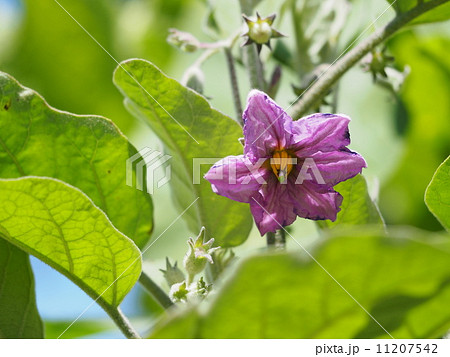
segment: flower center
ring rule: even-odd
[[[287,178],[288,175],[291,171],[293,167],[293,164],[295,164],[296,160],[284,150],[275,151],[270,161],[270,164],[273,171],[276,176],[280,182],[284,182]]]

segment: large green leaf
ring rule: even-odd
[[[425,201],[429,209],[449,232],[450,230],[450,155],[439,167],[433,177],[426,191],[425,197]]]
[[[338,214],[335,222],[327,220],[323,221],[316,221],[321,228],[333,228],[337,227],[341,228],[350,225],[363,225],[367,224],[382,225],[384,224],[382,217],[376,204],[374,203],[369,194],[366,179],[361,175],[357,175],[356,177],[340,183],[334,189],[342,195],[344,199],[341,206],[341,210]]]
[[[31,269],[28,255],[6,241],[0,238],[0,338],[43,338],[43,327],[42,322],[38,313],[35,298],[35,292],[34,277]]]
[[[153,226],[152,218],[153,210],[151,199],[149,195],[126,185],[126,160],[137,152],[112,122],[102,117],[89,116],[79,116],[53,109],[35,92],[22,86],[7,74],[0,73],[0,178],[15,178],[28,175],[54,177],[78,187],[85,193],[104,211],[119,230],[135,241],[138,246],[143,247],[149,239]]]
[[[203,97],[163,74],[158,68],[145,60],[129,60],[122,63],[115,72],[114,81],[125,97],[126,106],[133,114],[147,123],[165,144],[166,148],[173,158],[171,162],[172,172],[171,186],[174,200],[181,212],[199,196],[195,209],[190,210],[183,215],[192,231],[197,233],[203,225],[209,234],[216,239],[217,244],[224,247],[240,245],[246,239],[252,226],[252,222],[247,204],[237,203],[213,193],[210,184],[202,178],[211,165],[201,165],[200,184],[193,184],[194,169],[192,160],[203,158],[221,158],[242,152],[242,147],[238,140],[242,135],[242,130],[236,122],[212,108]]]
[[[92,201],[79,190],[56,179],[32,177],[16,179],[0,180],[0,236],[24,251],[35,256],[69,278],[107,310],[111,307],[117,307],[134,285],[141,274],[141,253],[133,242],[114,228],[104,213],[94,205]]]
[[[185,325],[190,331],[179,329],[184,324],[179,316],[166,318],[156,328],[151,337],[170,336],[174,338],[191,337],[194,330],[197,338],[364,338],[388,337],[387,333],[356,303],[355,299],[395,338],[433,338],[443,336],[450,327],[450,264],[450,244],[448,238],[428,233],[408,230],[387,236],[382,233],[369,233],[367,229],[362,233],[349,234],[335,237],[321,243],[319,248],[310,252],[327,271],[314,262],[297,253],[263,254],[246,259],[211,299],[200,309],[197,318],[193,312],[185,313]]]
[[[450,3],[445,3],[440,5],[432,10],[428,11],[411,22],[411,24],[417,24],[435,22],[444,21],[450,19]],[[390,3],[394,5],[393,6],[398,13],[403,13],[408,11],[418,5],[419,0],[398,0],[394,2],[394,0],[386,0]],[[421,0],[424,2],[434,2],[437,0]]]

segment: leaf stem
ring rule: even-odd
[[[126,337],[130,339],[140,339],[141,337],[138,333],[132,326],[130,322],[126,316],[124,315],[119,307],[106,307],[105,309],[108,314],[114,322],[119,328]]]
[[[450,1],[450,0],[432,0],[425,2],[419,2],[417,6],[406,12],[399,14],[384,27],[375,32],[365,40],[353,48],[341,58],[325,72],[323,74],[300,99],[297,103],[292,106],[291,113],[293,118],[298,118],[306,114],[310,108],[314,108],[326,95],[331,87],[352,67],[374,48],[387,39],[404,26],[422,14],[439,6]]]
[[[167,294],[143,271],[142,272],[139,279],[140,284],[149,292],[162,307],[166,309],[169,308],[174,305]]]
[[[230,48],[225,48],[224,52],[226,57],[229,73],[231,85],[233,96],[233,100],[235,108],[236,114],[236,121],[243,127],[242,112],[242,106],[241,102],[239,89],[234,61],[232,53]]]

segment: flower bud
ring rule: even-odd
[[[201,299],[205,297],[210,292],[212,288],[212,284],[207,284],[204,280],[202,276],[196,283],[192,283],[189,288],[188,298],[191,299],[199,298]]]
[[[383,78],[387,78],[386,68],[394,61],[394,57],[385,54],[386,48],[381,49],[383,50],[375,49],[371,52],[363,59],[362,64],[363,70],[367,72],[371,72],[374,81],[377,81],[377,76],[381,76]]]
[[[212,238],[208,241],[204,243],[205,233],[205,229],[203,226],[201,230],[195,241],[193,238],[189,238],[188,243],[189,249],[184,258],[184,266],[190,277],[192,277],[199,273],[203,271],[208,261],[213,265],[213,260],[211,254],[220,247],[211,247],[214,243],[214,238]]]
[[[189,291],[188,292],[187,286],[185,281],[181,282],[183,283],[179,283],[172,285],[169,294],[170,299],[174,302],[186,302]]]
[[[253,43],[256,43],[259,52],[261,49],[262,45],[267,45],[270,49],[270,40],[273,38],[284,37],[286,36],[271,27],[276,16],[275,14],[274,14],[263,19],[257,12],[257,19],[253,20],[244,15],[242,15],[248,27],[248,31],[242,36],[247,36],[247,40],[243,45],[249,45]]]
[[[180,31],[172,28],[173,29],[169,29],[169,35],[167,38],[167,42],[177,47],[186,52],[194,52],[201,47],[199,40],[189,33]]]
[[[166,270],[164,270],[160,269],[160,270],[163,274],[169,286],[171,286],[177,283],[181,283],[185,280],[185,276],[183,272],[177,267],[177,261],[172,267],[169,260],[166,256]]]

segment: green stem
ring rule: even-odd
[[[270,232],[266,233],[267,246],[271,248],[280,249],[285,249],[286,244],[286,240],[285,233],[284,229],[280,229],[275,232],[276,233]]]
[[[404,26],[422,14],[439,6],[450,1],[450,0],[433,0],[426,2],[420,2],[417,6],[406,12],[399,14],[384,27],[375,32],[365,40],[353,48],[326,71],[311,87],[291,109],[292,118],[298,118],[306,114],[312,108],[316,107],[326,95],[331,87],[351,68],[376,46],[387,39]]]
[[[242,49],[243,53],[243,62],[247,70],[249,77],[251,87],[255,89],[266,90],[263,67],[255,44],[251,44],[253,45],[246,46]],[[254,8],[254,2],[250,0],[240,0],[241,12],[247,16],[251,16],[253,12]]]
[[[339,96],[339,87],[340,82],[337,82],[334,89],[333,94],[331,107],[331,111],[332,113],[336,113],[338,112]]]
[[[296,61],[297,67],[297,71],[299,75],[299,79],[303,80],[304,76],[310,72],[314,69],[314,64],[312,63],[308,54],[308,49],[310,46],[303,33],[302,25],[302,21],[303,12],[303,8],[297,10],[298,2],[293,0],[291,3],[291,11],[292,21],[294,28],[295,39],[297,50],[297,57]],[[303,7],[306,5],[303,1],[301,6]]]
[[[189,287],[189,285],[191,285],[194,280],[195,276],[195,274],[188,274],[188,278],[186,282],[186,286]]]
[[[285,231],[284,229],[280,229],[275,232],[275,248],[280,249],[285,249],[286,245],[286,238]]]
[[[229,48],[225,48],[225,54],[229,71],[230,78],[234,104],[236,113],[236,121],[243,127],[242,112],[242,108],[239,89],[234,61],[231,49]]]
[[[248,73],[251,87],[255,89],[265,90],[265,83],[262,64],[257,51],[256,45],[252,44],[243,48],[243,61]]]
[[[166,309],[169,308],[174,305],[167,294],[143,271],[142,271],[141,275],[139,279],[140,284],[149,292],[162,307]]]
[[[128,319],[122,312],[119,307],[115,308],[111,307],[109,307],[105,309],[108,314],[114,322],[119,328],[126,337],[130,339],[140,339],[141,337],[135,329],[133,328]]]
[[[270,247],[274,247],[275,245],[275,233],[271,232],[268,232],[266,235],[267,246]]]

